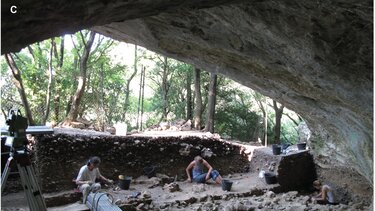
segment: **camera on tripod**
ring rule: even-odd
[[[28,126],[27,118],[23,117],[20,110],[16,109],[11,109],[8,114],[8,116],[6,120],[6,124],[9,126],[8,130],[9,136],[6,137],[6,140],[5,145],[10,147],[16,149],[22,148],[26,146],[28,142],[26,136],[26,130]]]
[[[16,109],[11,109],[6,120],[6,124],[9,126],[7,130],[5,128],[4,133],[7,134],[6,138],[5,145],[11,148],[11,151],[3,172],[1,176],[1,192],[3,193],[4,188],[12,167],[12,163],[16,164],[26,196],[29,205],[30,211],[45,211],[47,210],[46,206],[35,172],[29,153],[27,150],[28,139],[27,141],[26,133],[33,133],[46,132],[53,133],[53,129],[48,129],[28,128],[28,119],[22,116],[20,110]],[[3,133],[3,129],[1,129],[1,135]]]

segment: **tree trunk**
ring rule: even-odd
[[[100,122],[100,131],[104,131],[105,129],[105,118],[107,115],[105,105],[105,101],[104,84],[105,77],[104,74],[104,66],[102,62],[101,64],[100,75],[101,75],[100,79],[101,93],[101,100],[100,104],[101,109]]]
[[[45,106],[45,112],[42,124],[45,125],[49,116],[50,110],[50,102],[52,86],[53,76],[52,67],[52,63],[54,48],[55,45],[54,38],[51,38],[51,46],[48,61],[48,81]]]
[[[15,85],[16,86],[21,98],[21,100],[25,109],[27,120],[28,118],[29,124],[30,125],[35,125],[32,115],[24,88],[22,81],[21,74],[21,73],[13,59],[14,58],[10,55],[12,54],[5,54],[5,58],[12,72],[13,77],[13,81]]]
[[[80,70],[80,75],[78,78],[78,86],[76,91],[73,97],[71,108],[67,118],[68,121],[73,121],[77,120],[80,103],[82,99],[85,89],[86,80],[87,68],[87,62],[89,58],[90,51],[95,37],[96,33],[91,31],[89,37],[89,39],[84,47],[84,50],[80,59],[80,66],[79,64]]]
[[[6,118],[8,114],[7,113],[2,107],[1,110],[1,111],[4,117]]]
[[[54,103],[54,107],[55,119],[56,125],[59,121],[60,113],[60,89],[56,89],[55,92]],[[60,57],[58,58],[57,48],[55,52],[56,53],[55,57],[57,57],[59,62],[58,61],[58,66],[57,71],[59,71],[59,73],[62,69],[64,58],[64,36],[61,36],[60,51]]]
[[[217,75],[211,72],[210,77],[209,98],[208,105],[208,109],[206,117],[206,121],[205,130],[206,131],[213,133],[214,133],[214,118],[216,102],[216,98],[217,82]]]
[[[32,49],[31,45],[29,45],[27,46],[29,53],[30,53],[32,57],[33,63],[35,65],[37,60],[36,59],[34,54],[34,50]]]
[[[268,123],[268,119],[267,102],[267,98],[263,97],[263,96],[256,92],[255,92],[252,94],[254,98],[262,112],[263,116],[264,128],[264,132],[263,137],[264,143],[261,144],[264,144],[266,147],[268,143],[267,142]],[[263,105],[263,101],[262,103],[263,99],[264,100],[264,104]]]
[[[143,121],[144,105],[144,95],[145,79],[146,79],[145,74],[145,68],[144,66],[142,70],[140,70],[144,73],[142,74],[143,76],[142,85],[142,89],[141,104],[141,109],[140,124],[140,131],[144,130],[143,129]]]
[[[99,93],[100,90],[99,89],[104,87],[100,84],[100,82],[103,77],[96,75],[98,74],[93,74],[92,71],[88,71],[86,77],[85,91],[86,90],[92,90],[92,93]],[[82,101],[79,107],[78,116],[77,116],[78,118],[83,116],[84,112],[84,111],[90,106],[86,104],[89,104],[88,101]],[[103,113],[100,109],[101,107],[100,100],[100,96],[99,94],[97,98],[98,102],[95,102],[96,104],[97,109],[96,110],[98,114],[102,114]],[[96,77],[98,77],[97,84],[94,83]],[[94,51],[90,52],[93,53],[93,52]],[[99,130],[101,129],[99,128],[98,128]]]
[[[281,129],[281,120],[283,112],[284,105],[280,104],[282,105],[279,107],[277,107],[277,103],[274,99],[273,101],[273,105],[275,112],[275,117],[274,134],[274,142],[275,144],[279,144],[281,143],[280,139]]]
[[[54,98],[54,105],[55,119],[54,119],[56,123],[56,125],[59,121],[60,103],[60,95],[56,95]]]
[[[167,57],[164,57],[164,67],[162,75],[162,96],[163,104],[162,117],[162,121],[163,121],[167,120],[168,110],[168,79],[167,81],[168,73],[168,62]]]
[[[127,79],[125,94],[125,101],[124,108],[123,119],[125,122],[126,118],[126,114],[130,103],[129,102],[130,88],[130,84],[133,79],[137,73],[137,45],[135,45],[135,53],[134,66],[134,70],[132,74],[129,79]]]
[[[264,139],[265,145],[267,148],[268,144],[268,134],[267,136],[268,132],[268,117],[267,102],[267,98],[265,98],[265,103],[264,110],[263,114],[264,112],[264,128],[265,126],[264,131],[265,129],[264,134]]]
[[[192,118],[192,98],[191,81],[191,70],[189,69],[187,73],[186,90],[187,90],[186,103],[186,118],[187,120],[191,120]]]
[[[195,68],[194,71],[194,83],[195,91],[194,89],[195,95],[195,102],[194,121],[194,128],[197,130],[201,130],[201,125],[202,107],[202,99],[200,83],[201,79],[200,76],[201,70],[197,68]]]
[[[143,76],[143,68],[142,66],[141,71],[140,81],[139,92],[138,104],[137,117],[137,130],[140,131],[140,116],[141,104],[142,92]]]
[[[122,92],[121,88],[118,87],[113,90],[112,90],[114,94],[113,97],[110,98],[109,105],[108,107],[111,108],[116,108],[118,106],[118,102],[117,100]],[[117,111],[113,109],[108,109],[107,120],[109,122],[113,122],[114,116],[115,115]]]
[[[59,69],[61,69],[64,63],[64,36],[61,36],[60,49],[60,58],[59,55],[57,52],[57,50],[56,43],[54,47],[55,49],[55,56],[58,63],[57,65]]]
[[[287,113],[283,114],[285,115],[297,126],[298,126],[300,121],[301,121],[300,117],[297,113],[298,120],[296,120],[293,118]]]
[[[60,69],[62,68],[64,59],[64,36],[61,36],[60,51],[60,58],[59,63],[58,65]]]
[[[261,131],[262,126],[261,121],[257,121],[256,124],[255,129],[251,137],[251,140],[250,141],[258,142],[261,141],[259,138],[261,134],[262,129]]]

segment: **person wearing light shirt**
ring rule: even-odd
[[[313,183],[314,188],[320,191],[318,195],[316,195],[313,199],[319,204],[329,204],[334,205],[338,204],[336,201],[334,192],[333,188],[328,185],[322,185],[320,181],[319,180],[315,180]]]
[[[99,157],[95,156],[90,158],[87,164],[81,167],[77,177],[76,179],[76,183],[79,187],[79,189],[83,194],[83,203],[86,203],[87,197],[88,196],[90,192],[96,192],[100,190],[101,188],[101,184],[95,180],[99,179],[108,183],[113,183],[113,180],[108,179],[103,176],[100,172],[98,167],[99,167],[101,161]]]

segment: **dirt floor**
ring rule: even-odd
[[[257,173],[250,174],[243,174],[225,175],[222,179],[228,179],[233,182],[231,191],[223,191],[221,185],[215,184],[213,181],[206,184],[198,184],[185,181],[178,181],[174,183],[179,186],[179,191],[172,192],[167,188],[168,184],[164,186],[161,184],[163,179],[168,176],[157,174],[157,177],[149,178],[143,176],[133,179],[128,190],[122,190],[116,185],[109,187],[103,187],[102,192],[106,192],[112,194],[116,200],[121,199],[122,204],[126,204],[132,197],[135,193],[139,192],[140,194],[139,198],[141,203],[143,195],[150,195],[153,203],[153,207],[169,206],[177,201],[186,201],[193,197],[198,199],[222,195],[228,193],[246,193],[259,189],[259,190],[268,189],[278,185],[267,185],[264,179],[259,178]],[[1,204],[2,210],[28,210],[27,202],[24,195],[24,192],[19,192],[15,193],[11,193],[1,196]],[[51,207],[47,209],[53,211],[66,210],[87,210],[88,208],[79,202],[58,207]]]
[[[369,201],[355,202],[351,202],[347,204],[331,205],[318,205],[311,200],[312,193],[299,193],[295,191],[284,193],[278,193],[277,188],[277,184],[272,185],[266,184],[265,179],[259,177],[259,173],[245,173],[241,174],[225,175],[222,177],[234,182],[230,191],[224,191],[221,186],[212,182],[205,184],[198,184],[185,181],[179,181],[168,183],[164,183],[168,177],[157,173],[156,177],[149,178],[145,176],[132,179],[129,190],[122,190],[116,185],[103,187],[102,192],[106,192],[112,195],[114,199],[122,210],[229,210],[315,210],[370,210]],[[23,192],[5,194],[1,198],[1,210],[8,211],[16,211],[29,210]],[[83,210],[90,210],[87,206],[78,201],[77,202],[57,207],[49,207],[48,211],[59,211],[70,210],[74,211]]]
[[[172,189],[170,184],[161,185],[160,183],[165,175],[157,175],[157,177],[149,178],[143,176],[133,179],[131,184],[129,190],[121,190],[115,185],[111,187],[104,187],[101,192],[106,192],[112,195],[119,206],[124,210],[137,210],[133,208],[138,206],[138,210],[369,210],[368,204],[364,203],[351,203],[347,205],[342,204],[336,205],[319,205],[314,203],[311,199],[311,193],[299,193],[295,191],[284,193],[276,193],[273,191],[278,185],[269,185],[255,173],[248,173],[244,174],[225,175],[224,178],[231,180],[233,184],[230,191],[223,191],[221,186],[212,182],[205,184],[199,184],[182,181],[173,182],[175,184]],[[1,199],[1,206],[3,211],[24,210],[28,210],[26,201],[22,192],[6,194]],[[49,207],[48,211],[79,210],[89,210],[87,206],[78,201],[74,203],[58,207]],[[140,196],[134,197],[138,192]],[[179,186],[178,191],[175,186]]]

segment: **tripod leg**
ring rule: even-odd
[[[45,211],[47,210],[46,205],[39,186],[35,175],[35,172],[31,163],[32,162],[24,162],[23,165],[17,164],[20,173],[21,179],[23,186],[29,205],[31,211]]]
[[[19,172],[22,184],[25,194],[30,210],[35,210],[36,205],[35,205],[33,200],[32,199],[32,194],[28,184],[29,184],[28,179],[28,177],[25,169],[19,165],[17,165],[18,167]]]
[[[27,167],[29,171],[31,173],[30,180],[32,185],[33,183],[33,187],[34,193],[33,191],[34,197],[35,197],[38,204],[38,207],[42,207],[46,208],[46,205],[44,199],[42,195],[41,189],[39,185],[37,180],[35,171],[34,166],[31,165]]]
[[[6,182],[10,173],[11,169],[10,165],[12,164],[13,158],[11,155],[8,159],[4,169],[3,173],[1,177],[1,191],[2,193],[5,187]]]

